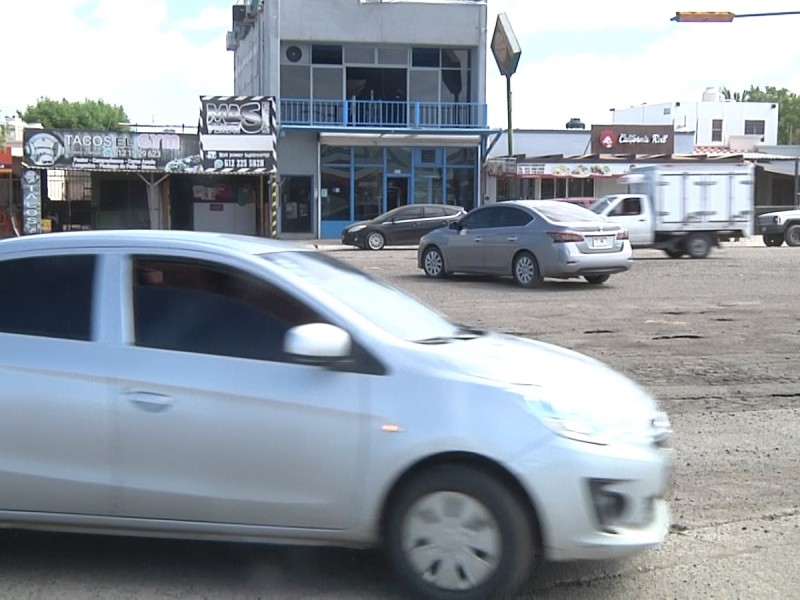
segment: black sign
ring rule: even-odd
[[[94,131],[25,129],[23,138],[24,152],[23,164],[28,167],[74,170],[154,172],[202,172],[202,167],[197,136],[191,134],[130,132],[102,132]]]
[[[23,206],[23,233],[27,235],[41,233],[41,179],[39,174],[36,170],[30,169],[25,169],[22,175],[21,182]]]
[[[200,134],[205,135],[267,135],[274,134],[276,129],[276,115],[274,98],[265,96],[201,96],[201,117]]]

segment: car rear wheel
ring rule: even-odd
[[[691,258],[706,258],[710,253],[712,242],[711,238],[708,234],[700,233],[696,233],[689,236],[685,244],[686,252]]]
[[[610,278],[610,274],[601,274],[597,275],[589,275],[583,276],[589,284],[595,285],[599,285],[605,283]]]
[[[518,285],[528,288],[535,287],[541,283],[543,278],[540,273],[539,267],[535,257],[529,252],[525,251],[516,255],[513,261],[512,268],[512,273],[514,280]]]
[[[518,498],[496,479],[476,469],[459,465],[447,465],[430,470],[416,477],[400,490],[388,512],[386,526],[387,553],[394,570],[413,593],[413,597],[463,599],[512,597],[533,570],[535,556],[535,530]]]
[[[385,244],[385,238],[380,232],[374,231],[368,234],[366,238],[366,247],[371,250],[376,251],[383,249]]]
[[[433,246],[425,250],[422,261],[425,274],[429,277],[436,278],[442,278],[446,276],[446,272],[444,266],[444,259],[438,247]]]
[[[784,238],[788,246],[794,246],[792,247],[800,246],[800,225],[790,225],[786,230],[784,234]]]
[[[784,241],[783,234],[764,234],[762,237],[765,245],[769,247],[778,247],[782,245]]]

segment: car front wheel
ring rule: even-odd
[[[539,285],[543,279],[540,273],[538,264],[535,257],[529,252],[525,251],[520,253],[514,258],[512,266],[512,274],[515,282],[520,286],[529,288]]]
[[[385,244],[385,239],[383,235],[379,232],[373,231],[368,234],[366,238],[366,247],[371,250],[377,251],[383,249]]]
[[[459,465],[450,465],[432,469],[416,477],[401,489],[389,510],[386,525],[387,551],[394,570],[416,597],[431,598],[467,599],[512,597],[532,571],[535,557],[535,530],[520,502],[500,481],[476,469]]]
[[[788,246],[794,246],[792,247],[800,246],[800,225],[792,225],[785,230],[784,237],[786,242]]]
[[[446,276],[446,272],[444,266],[444,259],[439,248],[434,246],[425,250],[422,262],[424,271],[426,276],[434,278],[442,278]]]

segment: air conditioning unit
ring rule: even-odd
[[[235,51],[238,47],[238,41],[233,31],[228,31],[226,34],[226,46],[228,51]]]

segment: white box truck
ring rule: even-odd
[[[705,258],[720,241],[750,237],[753,233],[754,205],[754,166],[748,163],[684,164],[633,167],[621,179],[627,185],[630,193],[605,196],[593,203],[590,209],[625,227],[629,232],[631,245],[635,248],[648,247],[662,249],[673,259],[687,255],[693,258]]]

